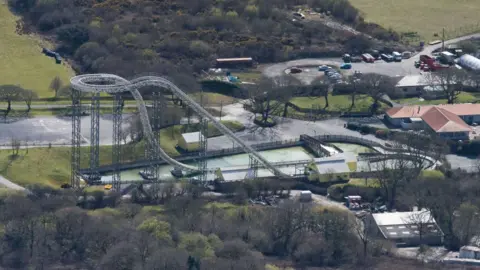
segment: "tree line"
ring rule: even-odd
[[[391,260],[386,254],[392,250],[389,243],[369,237],[366,245],[363,239],[367,239],[357,220],[348,212],[332,208],[327,208],[286,199],[276,207],[253,206],[246,204],[244,199],[236,200],[236,204],[224,202],[225,197],[204,197],[199,189],[187,184],[160,184],[135,190],[131,200],[122,200],[119,194],[96,191],[75,192],[70,190],[57,190],[37,186],[30,187],[30,193],[3,192],[0,198],[0,222],[2,229],[0,236],[0,264],[2,268],[15,269],[149,269],[181,270],[188,269],[239,269],[282,269],[282,264],[296,267],[348,267],[353,266],[357,269],[385,269],[385,261]],[[410,265],[408,269],[424,269],[431,266],[418,265],[413,262],[404,262],[398,264],[399,270],[404,265]],[[273,261],[279,264],[278,268],[266,265]]]
[[[23,15],[23,31],[37,31],[43,34],[56,36],[60,46],[56,50],[61,54],[75,60],[74,67],[81,72],[110,72],[125,76],[150,72],[167,75],[182,82],[176,75],[198,73],[212,66],[214,58],[248,56],[259,62],[274,62],[301,57],[314,57],[330,55],[341,55],[345,49],[359,47],[355,44],[366,44],[370,46],[372,42],[327,27],[320,22],[313,20],[306,23],[292,21],[291,15],[298,5],[308,5],[316,10],[330,14],[343,21],[353,24],[362,22],[358,11],[347,1],[320,1],[260,0],[253,3],[245,0],[239,1],[226,1],[198,0],[193,2],[184,0],[170,1],[144,1],[133,4],[129,2],[85,0],[77,1],[62,1],[8,0],[9,5],[16,11]]]

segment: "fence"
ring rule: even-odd
[[[297,139],[292,139],[288,140],[263,143],[250,146],[257,151],[283,148],[297,146],[302,146],[304,142]],[[245,151],[240,147],[233,147],[233,148],[214,150],[207,151],[206,158],[211,158],[220,157],[244,153]],[[124,163],[119,166],[121,170],[138,168],[142,167],[146,167],[152,165],[163,165],[167,163],[162,160],[155,161],[145,160],[139,160],[139,161]],[[192,152],[183,154],[175,158],[176,160],[184,162],[187,161],[193,161],[199,158],[198,152]],[[113,171],[115,167],[112,165],[107,165],[105,166],[101,166],[95,171],[102,173]],[[89,173],[91,169],[86,168],[81,170],[81,173]]]

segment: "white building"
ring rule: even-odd
[[[464,54],[466,55],[462,55],[457,61],[457,63],[461,66],[466,69],[477,71],[480,71],[480,59],[468,54]]]

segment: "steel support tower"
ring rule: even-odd
[[[161,91],[156,91],[151,94],[152,104],[151,116],[152,120],[151,123],[153,131],[154,139],[154,143],[159,144],[161,124],[162,120],[162,116],[164,112],[165,108],[164,103],[162,99],[163,97]],[[159,167],[158,162],[161,158],[159,153],[155,150],[156,147],[146,144],[145,145],[145,158],[150,161],[151,161],[151,165],[145,169],[145,174],[149,175],[159,181]]]
[[[198,178],[199,178],[200,183],[205,184],[207,183],[207,171],[206,173],[207,165],[207,156],[206,158],[207,150],[208,128],[208,122],[206,118],[205,118],[200,114],[198,115],[199,119],[199,150],[198,167],[200,174]],[[203,103],[203,89],[200,96],[200,103],[199,105],[203,108],[204,104]]]
[[[82,109],[81,104],[81,96],[79,91],[72,89],[71,88],[72,107],[71,118],[72,126],[71,149],[71,187],[75,189],[79,188],[80,184],[79,174],[80,166],[80,156],[81,134],[81,117],[80,119]]]
[[[206,173],[207,165],[207,156],[206,158],[207,151],[207,147],[208,127],[208,123],[207,119],[201,118],[200,117],[199,128],[199,149],[198,168],[200,173],[199,177],[199,181],[204,184],[206,183],[207,179],[207,171]]]
[[[123,102],[122,97],[120,93],[116,93],[114,96],[113,105],[113,134],[112,157],[112,165],[114,166],[114,170],[112,180],[112,185],[114,190],[119,191],[120,189],[120,180],[121,182],[120,173],[121,146],[122,118]]]
[[[91,116],[90,151],[90,165],[91,173],[95,174],[96,171],[99,166],[99,141],[100,125],[99,121],[100,117],[100,104],[99,93],[92,93],[91,106]]]
[[[249,172],[248,172],[246,177],[245,178],[249,180],[253,180],[257,179],[258,175],[259,161],[256,159],[251,155],[249,155]]]

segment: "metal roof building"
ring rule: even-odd
[[[435,246],[443,244],[443,233],[431,214],[428,210],[419,210],[421,211],[382,213],[375,213],[370,216],[370,221],[376,228],[378,235],[382,238],[395,242],[397,246],[401,247],[410,246],[417,246],[424,244]]]
[[[459,65],[467,69],[478,71],[480,70],[480,59],[468,54],[466,54],[462,56],[457,60]]]

